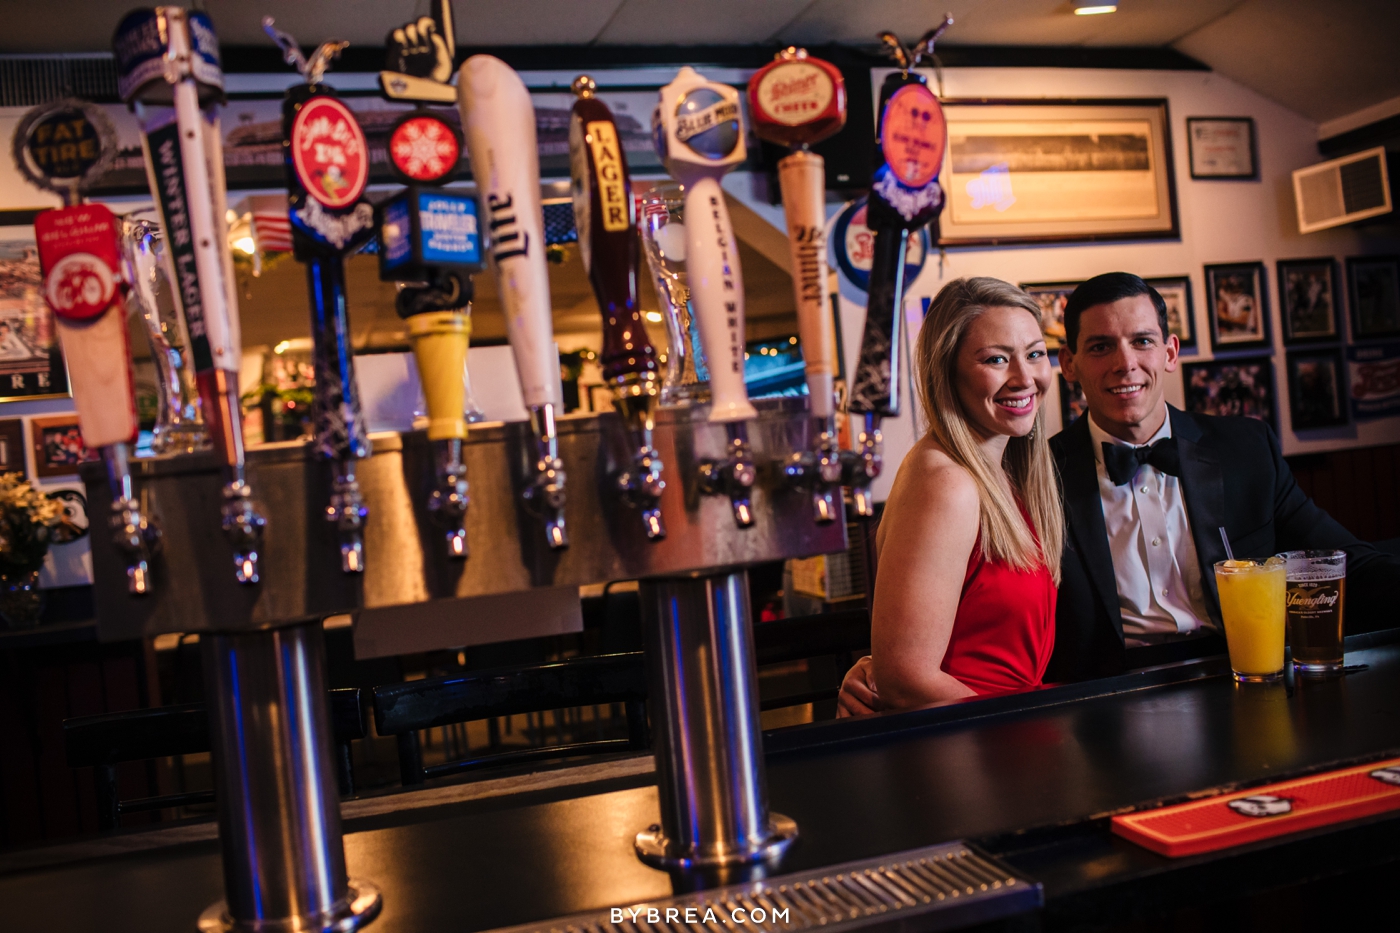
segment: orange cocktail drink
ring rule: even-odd
[[[1230,560],[1217,562],[1214,566],[1231,667],[1238,682],[1266,682],[1278,680],[1283,676],[1286,609],[1286,562],[1277,556],[1265,560]]]

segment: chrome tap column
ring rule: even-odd
[[[636,836],[637,854],[648,863],[665,868],[705,868],[760,862],[778,857],[797,836],[796,823],[768,809],[747,571],[642,580],[640,596],[645,630],[655,754],[662,821]]]
[[[347,879],[327,704],[321,624],[307,623],[269,631],[202,635],[203,667],[213,753],[226,898],[210,907],[199,919],[200,933],[282,933],[286,931],[351,931],[375,919],[383,903],[373,883]]]
[[[910,232],[935,221],[946,199],[938,181],[947,141],[947,130],[940,106],[925,77],[912,71],[925,56],[931,56],[936,39],[953,23],[950,15],[939,26],[927,32],[910,52],[892,32],[879,35],[901,70],[888,76],[881,87],[876,145],[876,166],[868,200],[868,225],[875,233],[865,326],[856,374],[850,394],[848,411],[862,416],[856,450],[845,457],[843,483],[851,487],[857,514],[867,517],[874,514],[869,485],[882,469],[881,419],[899,414],[901,339],[905,283],[905,262]]]

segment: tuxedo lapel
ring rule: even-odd
[[[1116,581],[1103,513],[1096,462],[1086,413],[1066,431],[1065,468],[1062,478],[1067,518],[1076,545],[1099,598],[1121,641],[1122,625]]]
[[[1173,436],[1177,438],[1181,469],[1180,480],[1198,558],[1207,608],[1216,624],[1220,625],[1220,613],[1213,565],[1226,557],[1218,529],[1225,524],[1224,482],[1221,462],[1215,451],[1201,443],[1202,431],[1192,416],[1169,405]]]

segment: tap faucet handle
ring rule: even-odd
[[[868,412],[864,415],[864,425],[858,434],[856,451],[841,451],[842,484],[851,488],[857,514],[863,517],[873,517],[873,498],[870,491],[870,485],[883,471],[883,440],[879,425],[880,420],[878,415]]]
[[[553,404],[546,404],[530,408],[530,425],[535,458],[532,467],[532,474],[523,493],[528,506],[542,519],[547,542],[552,549],[566,549],[569,544],[564,511],[566,500],[565,488],[566,474],[563,461],[559,456]]]
[[[266,522],[253,501],[251,487],[241,478],[236,478],[223,486],[222,528],[234,551],[235,575],[238,582],[244,584],[255,584],[260,580],[259,563],[261,541]]]
[[[438,483],[429,500],[428,507],[434,518],[445,527],[446,543],[449,556],[455,559],[465,559],[468,555],[466,517],[470,503],[469,486],[462,454],[462,441],[459,437],[433,442],[437,450],[437,469]]]
[[[757,478],[757,471],[745,424],[741,422],[732,422],[726,425],[728,436],[726,456],[720,459],[706,458],[699,463],[699,485],[702,492],[713,495],[729,495],[736,524],[745,528],[753,525],[752,490]]]
[[[338,463],[329,503],[326,508],[326,519],[335,524],[340,540],[341,568],[344,573],[362,573],[364,569],[363,532],[369,513],[353,470],[354,459],[346,459]]]

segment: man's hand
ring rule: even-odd
[[[882,708],[873,678],[872,660],[870,656],[864,656],[844,676],[838,699],[838,718],[850,716],[870,714]]]
[[[392,31],[386,41],[389,51],[388,70],[445,83],[451,78],[454,52],[446,38],[439,32],[437,23],[432,17],[424,16]]]

